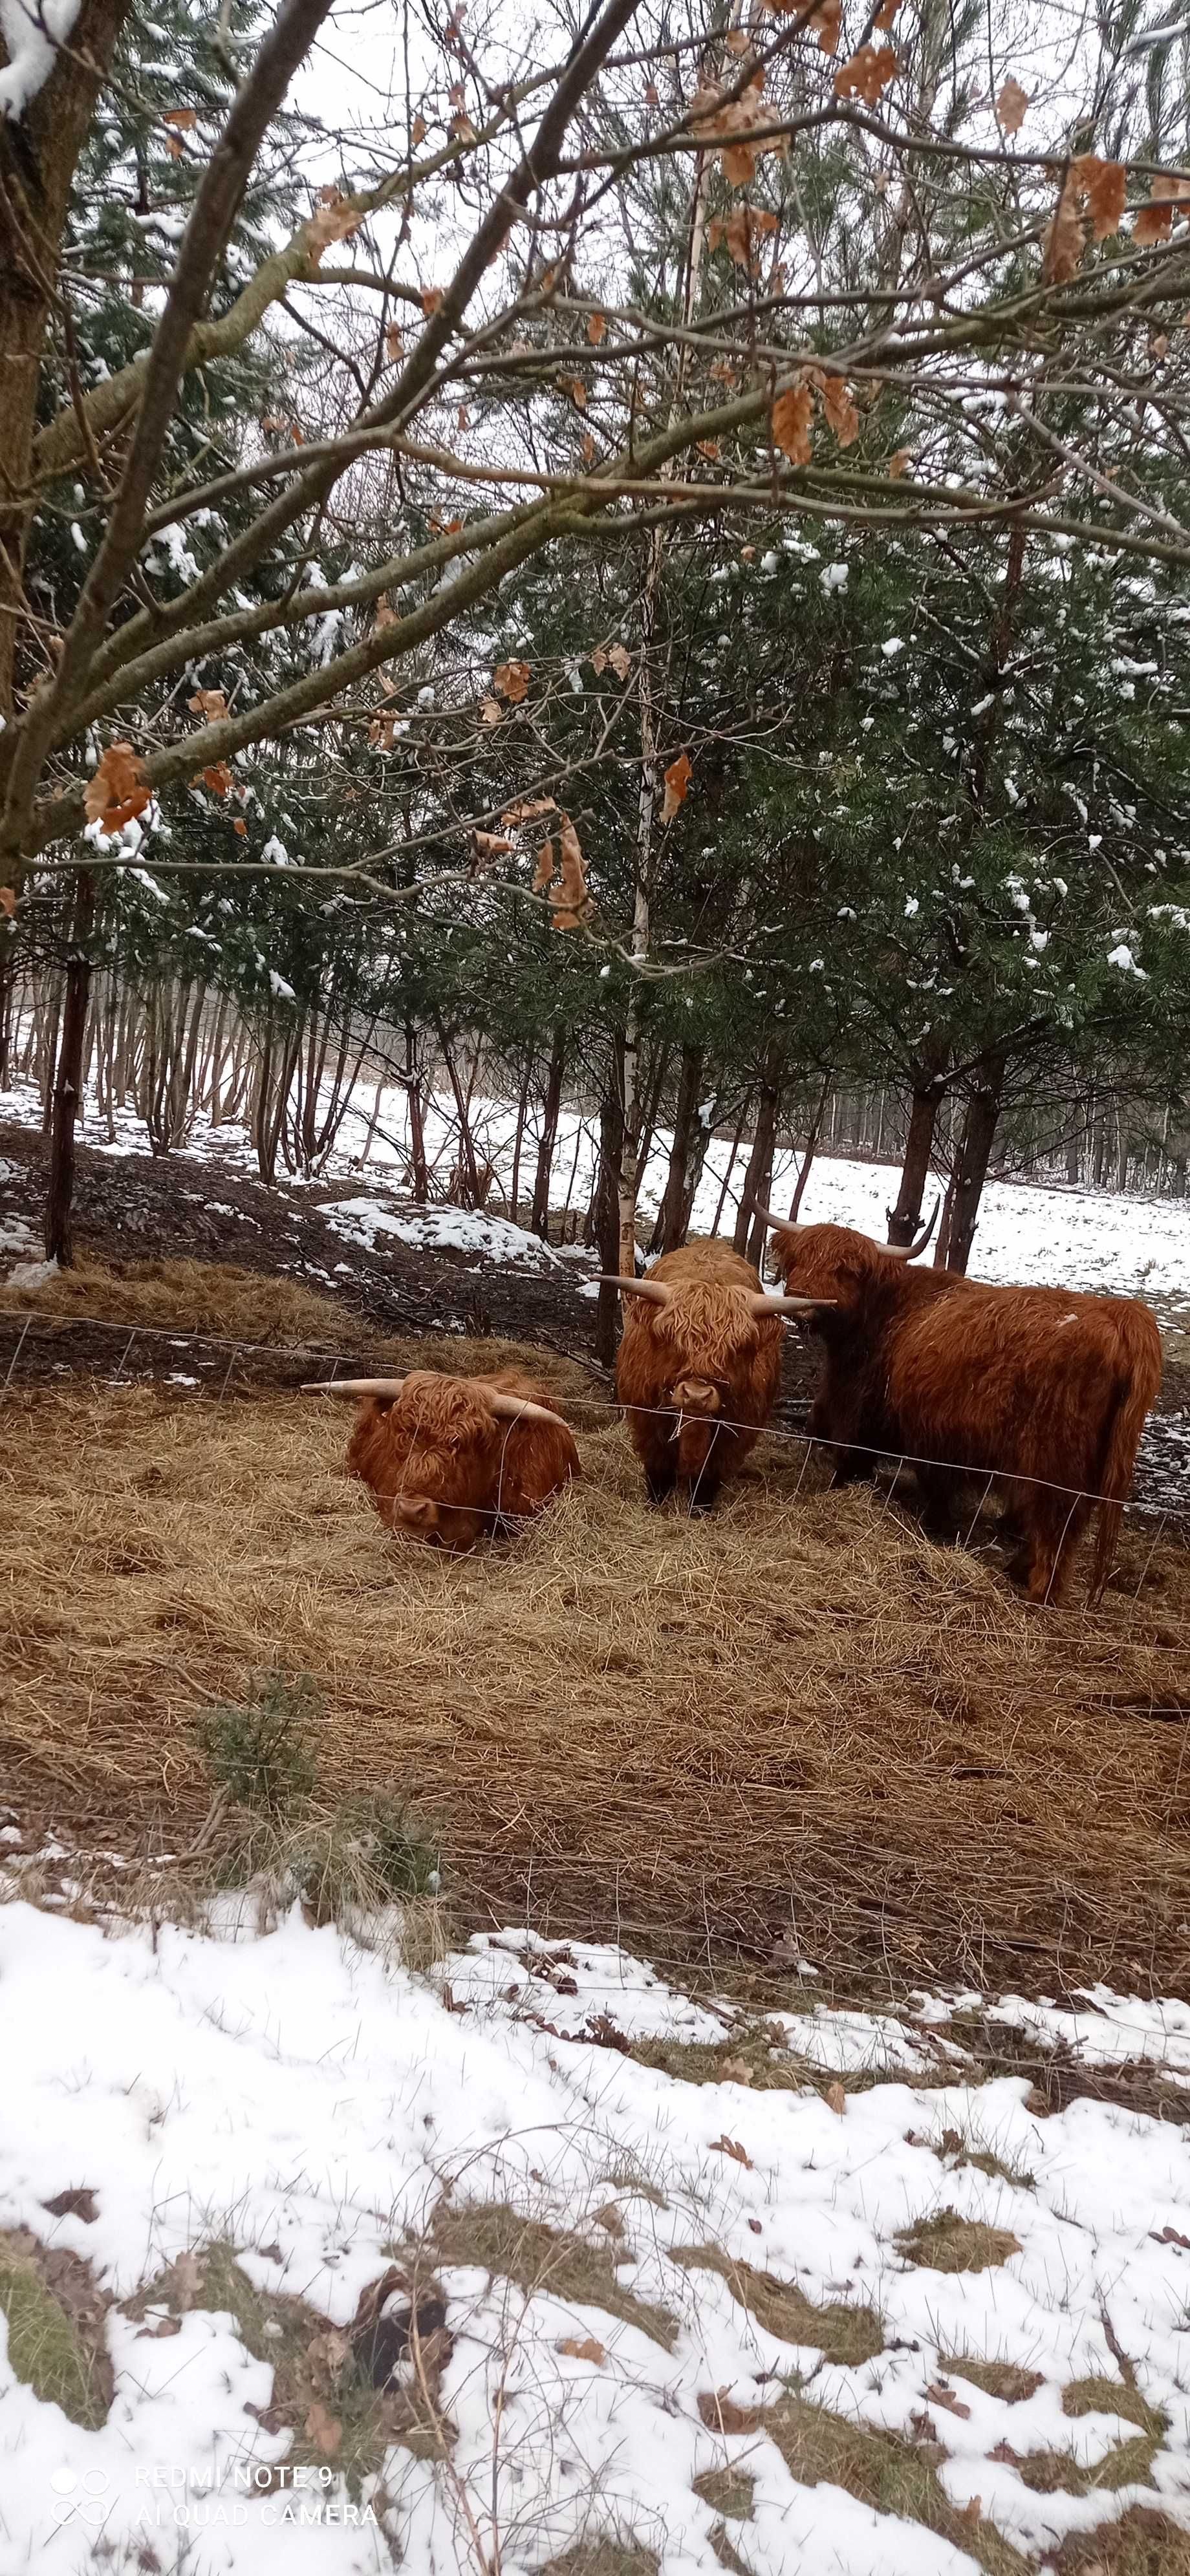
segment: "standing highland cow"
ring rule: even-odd
[[[765,1294],[755,1268],[720,1241],[697,1239],[661,1257],[643,1279],[614,1278],[624,1296],[637,1302],[626,1320],[617,1363],[617,1395],[626,1412],[630,1436],[644,1467],[649,1500],[660,1504],[681,1481],[688,1489],[691,1511],[707,1511],[713,1506],[723,1479],[736,1473],[772,1414],[780,1378],[782,1345],[781,1316],[815,1311],[818,1300]]]
[[[481,1537],[508,1536],[544,1507],[581,1468],[573,1436],[546,1392],[515,1370],[471,1380],[420,1370],[402,1378],[343,1380],[307,1390],[360,1401],[360,1410],[347,1454],[346,1471],[365,1482],[380,1517],[390,1529],[456,1553],[469,1551]]]
[[[1013,1570],[1037,1603],[1061,1598],[1081,1534],[1097,1505],[1100,1513],[1091,1596],[1100,1594],[1110,1572],[1143,1427],[1160,1386],[1163,1351],[1151,1310],[1137,1300],[1045,1287],[995,1287],[941,1271],[912,1272],[903,1255],[845,1226],[788,1224],[760,1210],[774,1227],[773,1254],[788,1291],[818,1300],[827,1371],[809,1425],[813,1434],[836,1444],[838,1482],[865,1468],[874,1449],[912,1462],[928,1505],[939,1517],[952,1512],[964,1474],[979,1473],[1005,1487],[1023,1542]]]

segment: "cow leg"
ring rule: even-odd
[[[1012,1569],[1023,1582],[1030,1602],[1057,1606],[1066,1596],[1077,1547],[1089,1516],[1090,1505],[1080,1499],[1072,1504],[1069,1497],[1059,1494],[1039,1494],[1027,1510],[1028,1538]]]
[[[667,1465],[659,1468],[645,1467],[647,1495],[651,1505],[660,1506],[671,1496],[676,1483],[676,1470]]]
[[[932,1539],[951,1544],[957,1540],[961,1525],[959,1481],[947,1469],[918,1465],[915,1471],[922,1500],[922,1527]]]
[[[689,1509],[692,1514],[704,1515],[712,1511],[717,1501],[722,1479],[720,1474],[707,1466],[691,1484],[689,1494]]]

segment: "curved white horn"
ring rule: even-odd
[[[369,1396],[395,1398],[401,1391],[405,1382],[402,1378],[364,1378],[318,1382],[304,1382],[300,1392],[318,1392],[336,1397],[357,1399]]]
[[[667,1304],[672,1293],[666,1285],[649,1279],[637,1279],[615,1274],[596,1274],[600,1283],[615,1286],[626,1294],[633,1294],[659,1306]]]
[[[494,1388],[483,1380],[470,1382],[481,1388],[497,1415],[550,1425],[556,1428],[568,1428],[562,1416],[550,1409],[506,1390]]]
[[[927,1224],[909,1245],[903,1247],[886,1245],[881,1247],[890,1257],[905,1261],[915,1259],[928,1245],[938,1218],[941,1202],[940,1194],[936,1199],[934,1210]]]
[[[775,1294],[753,1293],[749,1299],[750,1309],[755,1316],[810,1313],[835,1306],[836,1301],[829,1299]]]
[[[771,1228],[780,1228],[790,1232],[796,1233],[802,1230],[793,1220],[764,1207],[754,1199],[747,1202],[750,1212],[762,1221],[765,1226]]]

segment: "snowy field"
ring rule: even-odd
[[[732,2009],[688,2001],[623,1952],[485,1934],[426,1980],[292,1914],[269,1932],[103,1931],[15,1900],[0,1908],[6,2079],[0,2099],[0,2268],[13,2241],[80,2257],[101,2294],[112,2385],[106,2417],[85,2429],[0,2359],[0,2566],[61,2576],[100,2568],[340,2576],[401,2566],[412,2576],[521,2576],[586,2538],[610,2534],[656,2553],[661,2576],[715,2576],[722,2520],[753,2576],[973,2576],[993,2524],[1031,2567],[1066,2534],[1096,2527],[1141,2502],[1190,2530],[1188,2131],[1090,2099],[1035,2117],[1026,2074],[978,2083],[950,2017],[967,1998],[922,1998],[903,2018],[818,2007],[804,1962],[805,2011],[771,2016],[769,2035],[822,2073],[763,2090],[728,2053],[723,2081],[694,2082],[625,2056],[608,2036],[732,2042]],[[345,2400],[335,2387],[361,2297],[419,2239],[446,2311],[436,2336],[438,2459],[396,2444],[352,2494],[335,2462]],[[292,2433],[268,2428],[273,2368],[243,2342],[235,2313],[197,2297],[204,2248],[221,2239],[258,2292],[300,2298],[312,2315],[327,2394],[304,2428],[326,2460],[281,2480]],[[1001,2004],[1044,2052],[1062,2038],[1082,2060],[1154,2057],[1190,2086],[1190,2010],[1095,1994],[1082,2009]],[[898,2435],[914,2474],[899,2511],[874,2509],[798,2448],[825,2428],[837,2445],[866,2430]],[[467,2228],[493,2209],[528,2222],[517,2279],[467,2259]],[[456,2235],[448,2261],[426,2244],[436,2209]],[[974,2269],[944,2269],[959,2221]],[[80,2207],[54,2218],[45,2205],[66,2192]]]
[[[1190,1322],[1190,1200],[1148,1199],[1063,1188],[991,1183],[985,1191],[971,1264],[971,1275],[997,1282],[1046,1283],[1144,1296],[1166,1323]],[[360,1164],[372,1119],[372,1100],[348,1112],[320,1183],[351,1182],[350,1193],[328,1215],[348,1243],[377,1248],[385,1235],[473,1254],[477,1262],[545,1269],[553,1259],[534,1237],[502,1221],[440,1206],[420,1212],[400,1203],[408,1182],[409,1138],[405,1093],[395,1086],[382,1093],[366,1162]],[[886,1209],[895,1195],[898,1173],[890,1166],[823,1156],[816,1158],[801,1211],[804,1222],[844,1222],[886,1239]],[[561,1116],[553,1170],[553,1204],[585,1209],[593,1186],[597,1142],[593,1126],[570,1110]],[[516,1116],[506,1104],[476,1100],[471,1107],[477,1154],[491,1161],[505,1189],[510,1182]],[[254,1174],[257,1168],[249,1140],[240,1128],[209,1129],[200,1118],[181,1159]],[[434,1188],[445,1193],[456,1150],[457,1123],[451,1102],[441,1097],[426,1108],[426,1143]],[[147,1151],[144,1127],[131,1113],[120,1113],[114,1144],[89,1100],[78,1128],[81,1143],[116,1154]],[[731,1162],[730,1143],[712,1141],[693,1214],[693,1231],[712,1229]],[[641,1189],[642,1213],[654,1214],[664,1186],[671,1136],[660,1130]],[[0,1095],[0,1116],[40,1126],[41,1103],[30,1085]],[[800,1165],[797,1155],[781,1154],[776,1159],[772,1201],[787,1208]],[[747,1155],[741,1150],[729,1179],[720,1231],[730,1228],[742,1183]],[[531,1187],[537,1141],[530,1130],[522,1147],[521,1195]]]

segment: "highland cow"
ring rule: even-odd
[[[760,1210],[774,1228],[773,1255],[787,1292],[815,1300],[826,1353],[825,1377],[811,1415],[810,1434],[836,1445],[836,1482],[867,1471],[874,1450],[904,1458],[914,1466],[930,1514],[952,1519],[965,1476],[981,1474],[1004,1490],[1023,1543],[1011,1569],[1034,1602],[1057,1601],[1065,1590],[1077,1545],[1096,1506],[1100,1509],[1090,1597],[1098,1598],[1111,1570],[1144,1422],[1160,1388],[1161,1341],[1151,1311],[1140,1301],[1047,1287],[994,1287],[946,1272],[909,1270],[908,1256],[843,1226],[787,1224]]]
[[[544,1507],[581,1468],[573,1435],[546,1392],[515,1370],[471,1380],[420,1370],[402,1378],[343,1380],[312,1390],[360,1400],[360,1409],[347,1454],[345,1472],[363,1481],[382,1520],[391,1530],[455,1553],[470,1551],[481,1538],[511,1535]]]
[[[658,1505],[681,1483],[687,1488],[692,1512],[711,1509],[724,1478],[736,1474],[772,1414],[780,1378],[782,1347],[781,1316],[811,1312],[817,1300],[765,1294],[755,1268],[718,1240],[695,1240],[661,1257],[644,1278],[614,1278],[611,1282],[636,1303],[626,1321],[617,1361],[617,1396],[626,1413],[631,1439],[644,1467],[649,1500]]]

